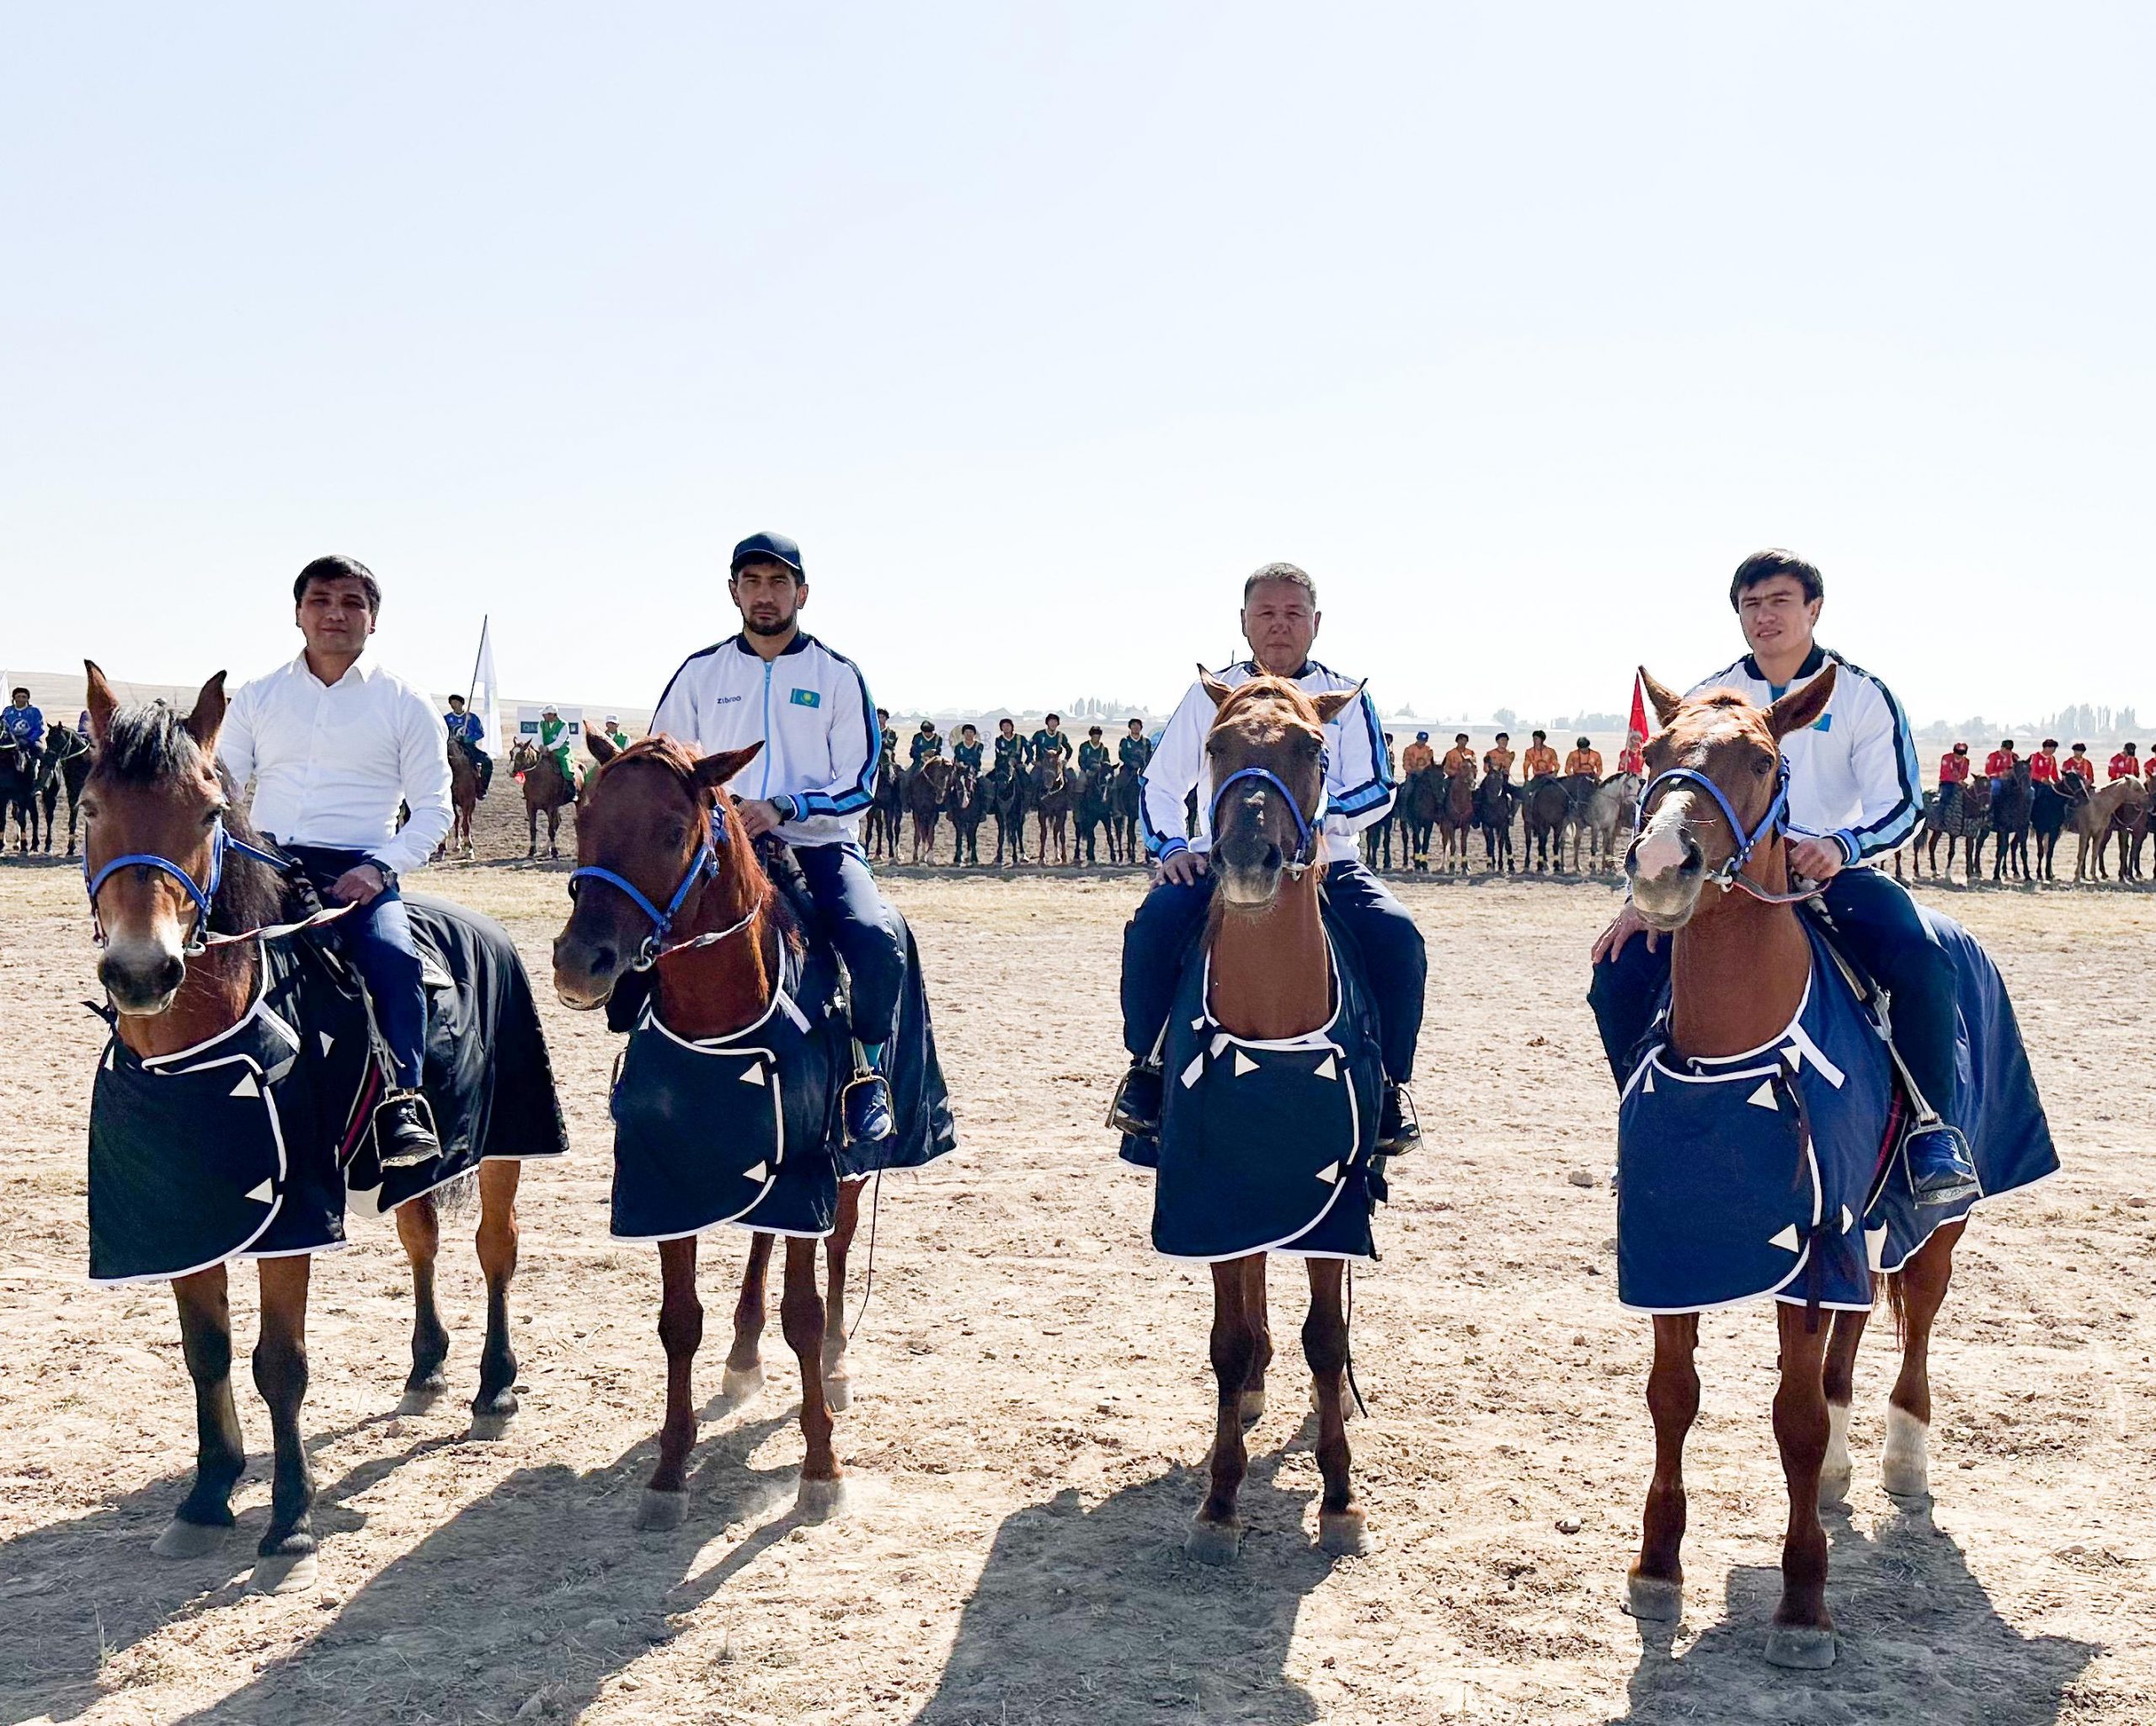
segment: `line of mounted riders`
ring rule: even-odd
[[[75,856],[77,842],[77,804],[90,767],[91,742],[86,729],[44,725],[41,713],[29,704],[29,690],[20,686],[11,692],[8,708],[0,711],[0,852],[6,851],[8,834],[13,831],[17,853],[51,855],[56,842],[58,804],[64,793],[67,806],[68,830],[65,855]],[[14,724],[8,722],[16,714],[35,719],[35,724]]]
[[[2143,853],[2156,801],[2156,779],[2143,782],[2132,743],[2111,763],[2111,782],[2099,789],[2078,759],[2060,762],[2050,741],[2040,756],[2015,757],[2009,740],[1987,765],[1999,771],[1945,778],[1925,797],[1922,826],[1908,846],[1894,856],[1895,874],[1901,878],[1905,852],[1913,874],[1952,879],[1956,845],[1961,847],[1964,881],[1973,885],[1983,878],[1984,847],[1992,844],[1991,880],[2055,880],[2055,855],[2061,836],[2071,831],[2078,841],[2073,880],[2111,879],[2105,855],[2116,839],[2119,880],[2143,879]],[[1965,745],[1957,745],[1947,764],[1966,756]]]

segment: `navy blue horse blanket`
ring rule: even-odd
[[[1218,1023],[1209,1008],[1209,954],[1200,946],[1186,962],[1162,1048],[1166,1091],[1159,1146],[1125,1137],[1123,1159],[1156,1168],[1152,1243],[1163,1255],[1209,1263],[1263,1252],[1315,1258],[1374,1258],[1372,1213],[1386,1192],[1375,1148],[1383,1082],[1374,1009],[1353,958],[1353,947],[1328,929],[1331,1010],[1326,1023],[1300,1037],[1274,1041],[1241,1038]]]
[[[1626,1307],[1656,1313],[1690,1312],[1765,1296],[1833,1309],[1869,1310],[1873,1271],[1898,1271],[1941,1225],[1966,1216],[1978,1202],[2030,1184],[2056,1171],[2058,1162],[2009,999],[1996,968],[1976,941],[1952,920],[1919,906],[1927,926],[1955,961],[1958,1013],[1959,1098],[1951,1117],[1970,1141],[1981,1193],[1952,1205],[1918,1207],[1903,1160],[1886,1144],[1897,1082],[1882,1020],[1860,997],[1820,930],[1804,918],[1813,963],[1799,1015],[1780,1036],[1747,1054],[1716,1061],[1676,1061],[1666,1045],[1667,1012],[1620,1099],[1617,1174],[1619,1299]]]
[[[895,1030],[884,1055],[896,1130],[876,1145],[846,1146],[840,1101],[854,1070],[836,962],[820,947],[803,954],[788,945],[782,986],[757,1021],[722,1039],[685,1039],[666,1027],[647,997],[631,1034],[611,1094],[616,1136],[611,1232],[620,1239],[661,1240],[687,1237],[725,1223],[760,1232],[821,1238],[833,1229],[839,1183],[926,1163],[955,1147],[955,1132],[910,928],[905,929],[906,972]]]
[[[321,1253],[343,1246],[347,1200],[365,1215],[387,1212],[469,1172],[483,1160],[560,1156],[568,1149],[549,1061],[526,974],[505,931],[491,919],[437,900],[407,900],[427,977],[430,1011],[423,1083],[443,1151],[423,1164],[383,1172],[373,1142],[371,1113],[382,1093],[382,1068],[364,991],[326,930],[306,930],[258,944],[258,992],[247,1013],[230,1029],[195,1047],[144,1060],[113,1035],[100,1059],[92,1095],[88,1163],[90,1278],[101,1283],[168,1280],[233,1259]]]

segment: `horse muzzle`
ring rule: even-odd
[[[576,1011],[592,1011],[606,1005],[622,975],[629,968],[634,951],[606,937],[589,938],[571,928],[557,938],[553,946],[553,978],[557,996],[564,1006]]]
[[[115,1010],[125,1017],[153,1018],[168,1011],[186,979],[185,959],[175,945],[148,941],[122,943],[115,940],[108,945],[98,967],[98,977]]]

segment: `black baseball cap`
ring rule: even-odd
[[[768,532],[755,532],[734,547],[728,570],[736,572],[746,562],[770,560],[783,564],[805,580],[801,551],[797,542],[787,536]]]

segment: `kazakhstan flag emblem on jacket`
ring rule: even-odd
[[[790,700],[792,704],[811,708],[820,707],[820,692],[812,688],[795,687],[791,692]]]

